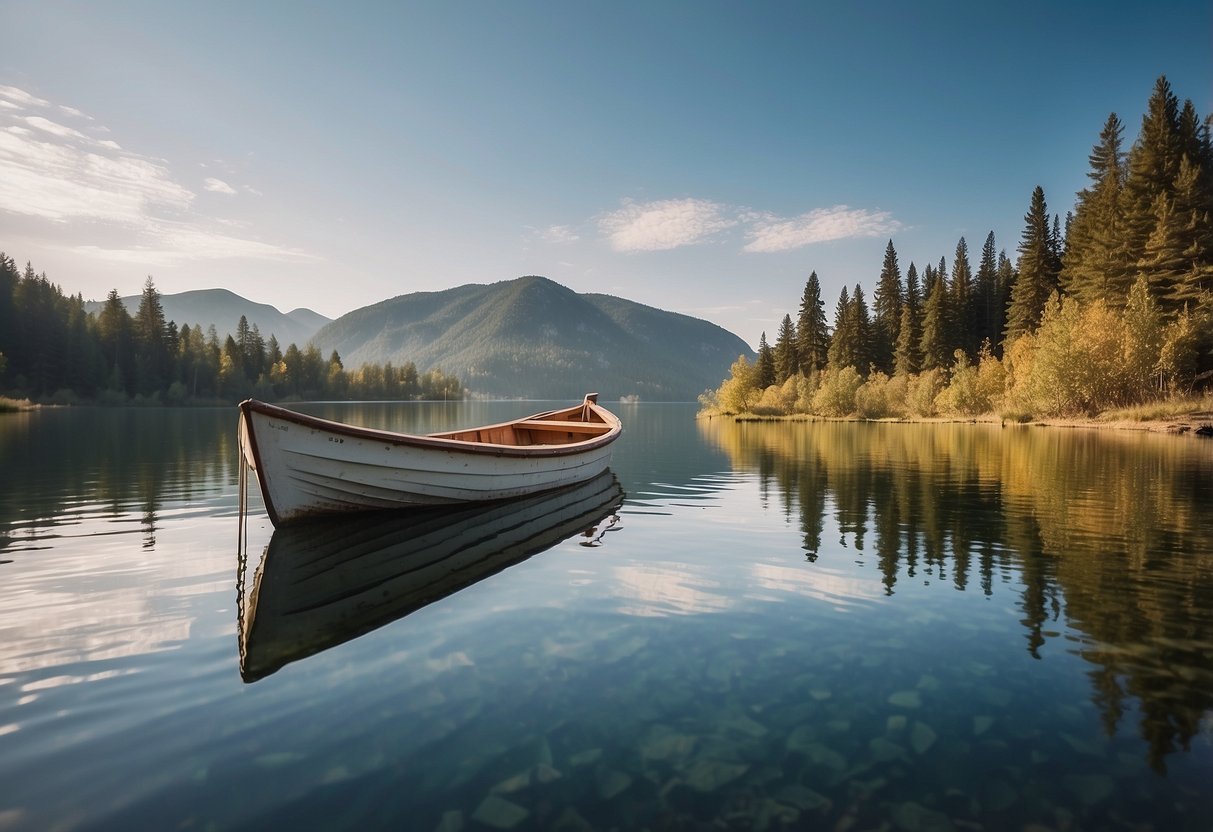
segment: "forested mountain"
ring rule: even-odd
[[[437,367],[460,378],[473,393],[536,398],[569,398],[594,389],[608,397],[636,395],[645,400],[692,400],[704,390],[715,385],[739,354],[753,354],[742,339],[709,322],[605,295],[579,294],[544,277],[530,276],[488,285],[470,284],[443,291],[408,294],[351,312],[318,331],[312,341],[325,353],[337,349],[347,366],[355,367],[364,362],[398,362],[406,358],[422,368]]]
[[[266,340],[272,335],[282,344],[306,344],[312,335],[332,320],[309,309],[300,308],[284,314],[271,305],[253,302],[226,289],[214,288],[159,295],[165,319],[175,321],[179,326],[200,324],[204,331],[213,323],[221,338],[228,334],[236,334],[242,315],[250,327],[256,326]],[[142,295],[132,295],[121,299],[128,312],[133,315],[137,313]],[[100,314],[105,301],[90,301],[83,305],[87,313]]]

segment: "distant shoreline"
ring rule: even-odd
[[[1200,412],[1168,419],[1135,420],[1127,419],[1103,419],[1096,417],[1043,418],[1020,422],[1004,418],[992,413],[968,417],[952,416],[922,417],[893,417],[877,419],[865,419],[857,416],[841,417],[830,417],[807,414],[779,415],[744,414],[698,414],[697,419],[720,419],[736,423],[819,422],[864,422],[898,424],[997,424],[1003,427],[1042,427],[1133,431],[1213,438],[1213,412]]]

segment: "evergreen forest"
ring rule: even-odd
[[[147,278],[136,314],[129,313],[115,289],[110,292],[99,314],[86,313],[82,295],[69,296],[28,263],[22,272],[8,255],[0,252],[0,387],[9,397],[58,404],[93,402],[105,404],[229,404],[251,396],[266,400],[364,399],[395,400],[463,398],[463,388],[458,378],[435,369],[420,374],[412,362],[363,365],[347,372],[336,349],[326,359],[315,345],[282,347],[272,334],[268,340],[242,316],[236,332],[221,339],[213,324],[204,332],[200,324],[180,326],[165,319],[160,297],[151,277]]]
[[[705,413],[807,414],[872,418],[996,413],[1022,422],[1037,416],[1084,416],[1182,398],[1209,387],[1213,369],[1213,117],[1200,118],[1189,99],[1181,105],[1164,76],[1155,83],[1136,141],[1126,151],[1123,125],[1116,113],[1109,115],[1090,154],[1089,182],[1065,217],[1050,213],[1042,187],[1032,192],[1014,262],[989,233],[975,259],[962,236],[949,263],[945,255],[919,269],[912,261],[903,273],[891,239],[869,301],[862,285],[842,289],[829,326],[816,272],[806,282],[797,317],[785,314],[772,346],[763,332],[755,362],[740,356],[720,387],[700,397]]]

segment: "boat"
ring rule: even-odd
[[[238,578],[238,627],[241,679],[256,682],[290,663],[311,656],[396,621],[424,607],[502,571],[581,533],[583,545],[595,545],[616,525],[624,494],[613,473],[608,471],[580,484],[511,501],[421,508],[414,511],[309,519],[275,530],[244,592],[247,563],[240,563]]]
[[[584,481],[604,472],[609,464],[613,442],[622,434],[621,420],[597,403],[597,394],[590,393],[580,405],[543,412],[499,424],[425,435],[402,434],[330,421],[250,399],[240,403],[239,434],[242,464],[255,472],[268,514],[275,527],[305,517],[346,512],[485,502],[526,496]]]

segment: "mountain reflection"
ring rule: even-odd
[[[1140,711],[1139,730],[1149,744],[1151,765],[1162,771],[1167,753],[1188,746],[1213,704],[1213,542],[1213,453],[1201,440],[1144,434],[992,426],[843,423],[738,423],[718,419],[698,421],[701,435],[727,453],[734,469],[757,472],[765,500],[799,521],[807,560],[823,557],[822,537],[830,514],[843,535],[841,543],[866,556],[871,549],[887,595],[896,594],[899,582],[915,578],[991,596],[999,583],[1017,593],[1028,653],[1041,659],[1043,646],[1068,626],[1077,652],[1088,664],[1093,697],[1110,737],[1133,709]]]

